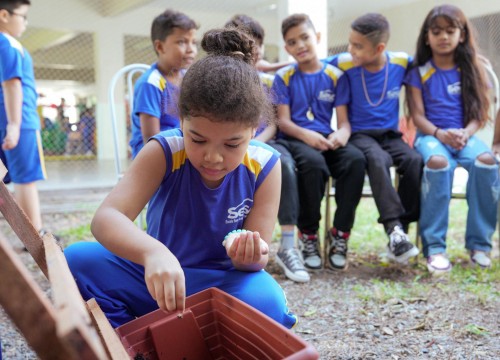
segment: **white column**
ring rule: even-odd
[[[104,26],[99,28],[94,35],[95,53],[95,74],[97,94],[96,116],[97,132],[97,146],[99,159],[114,159],[113,136],[111,122],[110,109],[108,97],[108,90],[111,79],[116,72],[124,66],[124,41],[123,34],[115,29],[111,31]],[[126,140],[125,111],[123,94],[124,94],[123,86],[124,82],[119,82],[115,92],[115,99],[119,132],[120,146],[120,151],[125,159],[127,147]]]
[[[328,7],[327,0],[310,0],[306,1],[302,0],[279,0],[278,12],[280,28],[282,20],[288,16],[295,13],[304,13],[309,16],[317,32],[321,33],[321,40],[318,49],[318,55],[321,59],[326,57],[328,52],[328,28],[327,24],[328,20]],[[280,60],[282,61],[289,60],[289,57],[284,48],[284,42],[281,40],[280,47]]]

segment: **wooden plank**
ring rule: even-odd
[[[96,330],[92,325],[89,314],[63,254],[62,250],[52,235],[48,233],[43,236],[43,243],[45,250],[45,254],[52,291],[53,300],[57,313],[57,334],[62,338],[66,339],[71,346],[79,353],[81,358],[88,359],[106,359],[108,358]]]
[[[19,206],[3,182],[3,179],[7,171],[3,163],[0,160],[0,174],[1,178],[0,185],[0,211],[18,237],[22,242],[37,264],[43,273],[47,276],[47,268],[42,240],[37,231],[33,226],[31,222],[23,211]]]
[[[33,279],[1,232],[0,234],[0,304],[25,338],[28,343],[41,359],[75,359],[77,355],[68,350],[63,341],[58,338],[56,330],[56,314],[55,310],[43,292]]]
[[[87,301],[87,307],[94,324],[94,326],[97,330],[100,336],[109,357],[114,360],[121,360],[129,358],[129,356],[120,339],[103,312],[94,298]]]

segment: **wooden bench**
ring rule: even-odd
[[[335,195],[334,180],[330,177],[326,187],[325,193],[324,226],[325,231],[323,247],[323,255],[326,265],[326,260],[328,256],[328,250],[329,246],[327,232],[331,228],[333,212],[331,203]],[[452,191],[451,199],[461,199],[466,200],[466,192]],[[415,238],[415,243],[417,247],[422,248],[421,240],[419,232],[418,222],[416,223]],[[370,187],[365,185],[362,194],[362,198],[369,198],[373,197]],[[390,168],[393,173],[394,185],[396,190],[399,182],[399,177],[395,172],[395,168]],[[498,222],[496,223],[500,223],[500,203],[499,201]],[[500,248],[500,226],[498,229],[499,240],[498,238],[499,250]]]
[[[0,211],[33,258],[40,269],[50,282],[53,302],[49,299],[30,274],[1,232],[0,235],[0,304],[25,338],[28,343],[41,359],[127,359],[128,355],[119,338],[94,299],[85,302],[81,296],[68,266],[62,250],[51,234],[45,234],[42,239],[24,213],[19,207],[3,182],[6,170],[0,160]]]

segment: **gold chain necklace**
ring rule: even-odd
[[[385,68],[385,76],[384,85],[381,96],[377,103],[373,103],[370,98],[367,89],[364,73],[364,69],[362,66],[361,69],[362,84],[363,88],[365,97],[367,101],[372,107],[376,107],[380,105],[382,102],[384,98],[387,89],[388,79],[388,65],[389,59],[386,59]]]

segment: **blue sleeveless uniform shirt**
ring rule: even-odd
[[[149,204],[147,215],[148,234],[165,244],[178,259],[182,267],[226,270],[234,268],[222,244],[223,239],[230,231],[243,228],[244,221],[252,208],[255,193],[277,162],[280,155],[269,146],[256,140],[252,140],[243,161],[234,171],[227,175],[219,187],[211,189],[204,184],[199,173],[191,164],[185,153],[183,133],[180,129],[173,129],[158,134],[152,138],[160,143],[165,153],[167,168],[163,181]]]

